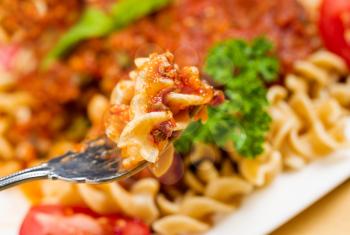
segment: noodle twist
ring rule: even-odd
[[[349,143],[345,135],[346,120],[349,116],[349,106],[350,92],[345,93],[344,90],[349,89],[350,80],[348,77],[344,83],[342,80],[347,72],[345,63],[338,56],[326,51],[320,51],[315,53],[305,60],[296,62],[294,68],[293,74],[287,75],[285,82],[287,87],[275,86],[269,89],[268,97],[271,103],[270,113],[273,120],[269,137],[269,141],[273,148],[280,151],[283,159],[283,163],[287,168],[297,169],[302,167],[308,162],[320,156],[327,155]]]

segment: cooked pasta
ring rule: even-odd
[[[159,221],[155,222],[153,227],[155,231],[159,232],[161,234],[167,234],[171,235],[187,233],[198,234],[203,233],[209,229],[208,225],[204,223],[194,219],[188,216],[180,215],[171,215],[165,217]]]
[[[231,144],[227,145],[226,149],[231,157],[233,159],[238,162],[240,172],[244,178],[248,180],[251,183],[256,186],[264,186],[269,182],[281,171],[282,167],[282,162],[281,155],[279,150],[275,150],[266,142],[263,154],[259,155],[256,159],[247,159],[239,156],[234,150]]]
[[[195,118],[200,118],[204,111],[202,106],[208,104],[213,97],[214,93],[213,89],[205,82],[200,80],[199,75],[199,70],[195,67],[185,67],[181,69],[175,64],[173,55],[169,52],[162,54],[153,54],[146,58],[136,58],[135,63],[138,68],[130,73],[131,80],[126,81],[122,81],[115,87],[111,97],[111,101],[112,105],[107,122],[106,135],[116,142],[121,150],[121,154],[124,158],[123,165],[127,168],[131,167],[144,160],[154,163],[158,162],[158,156],[164,151],[168,152],[166,146],[171,145],[168,141],[176,131],[180,131],[184,129],[190,121],[195,107],[199,110]],[[171,158],[172,154],[167,154],[167,158]],[[170,164],[161,164],[165,166]]]
[[[269,99],[272,104],[270,111],[273,121],[269,138],[269,141],[274,149],[279,150],[282,156],[284,166],[295,169],[300,168],[308,162],[317,157],[325,155],[345,146],[348,142],[345,135],[344,129],[346,120],[349,116],[349,107],[344,100],[348,99],[344,93],[339,91],[339,87],[346,88],[348,83],[348,78],[345,83],[340,80],[347,74],[346,64],[339,57],[326,51],[319,51],[312,55],[306,61],[299,61],[295,63],[294,73],[286,76],[286,87],[275,86],[269,89]]]

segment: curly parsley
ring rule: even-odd
[[[253,158],[262,152],[266,133],[268,132],[271,119],[267,112],[268,102],[266,97],[267,89],[264,83],[273,81],[277,78],[278,72],[278,62],[270,53],[272,46],[270,42],[262,38],[258,38],[249,44],[245,41],[232,39],[221,42],[216,45],[209,51],[204,67],[204,72],[208,75],[216,82],[223,86],[226,99],[224,103],[216,107],[208,107],[208,120],[204,124],[199,121],[190,123],[181,136],[175,143],[176,150],[181,153],[189,152],[191,147],[194,142],[200,142],[211,143],[223,148],[228,141],[232,141],[238,153],[248,158]]]

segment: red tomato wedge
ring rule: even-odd
[[[323,0],[320,10],[319,27],[320,34],[326,48],[344,58],[350,67],[350,0]]]
[[[95,213],[88,209],[75,207],[68,207],[56,205],[39,205],[31,208],[24,220],[20,229],[19,235],[151,235],[150,231],[147,225],[138,220],[128,218],[124,216],[116,215],[102,216]]]

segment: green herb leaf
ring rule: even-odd
[[[61,38],[51,51],[47,55],[44,59],[42,65],[46,69],[51,63],[67,53],[67,51],[81,41],[91,38],[104,36],[114,31],[118,30],[139,19],[155,11],[160,9],[170,3],[170,0],[121,0],[112,5],[110,14],[107,13],[95,7],[89,7],[85,9],[79,21],[68,30]]]
[[[126,26],[132,22],[142,18],[143,17],[164,7],[170,3],[170,0],[141,0],[143,1],[137,0],[121,0],[113,5],[111,10],[111,14],[114,20],[115,28],[119,29]]]
[[[259,38],[248,44],[244,41],[231,39],[217,44],[209,51],[204,68],[204,72],[212,77],[213,80],[224,86],[224,92],[226,97],[226,101],[218,107],[208,107],[208,119],[206,123],[196,122],[192,122],[175,143],[176,150],[181,153],[185,153],[189,151],[193,143],[198,141],[215,144],[220,147],[224,147],[231,140],[236,150],[243,156],[252,158],[262,153],[265,136],[268,130],[271,119],[267,112],[268,102],[266,98],[267,90],[263,82],[272,82],[277,78],[278,72],[278,63],[276,59],[270,56],[270,52],[272,45],[266,39]]]
[[[43,62],[43,66],[46,67],[50,65],[53,61],[62,56],[72,47],[82,40],[89,38],[102,36],[112,31],[114,27],[113,19],[102,11],[96,8],[89,7],[85,9],[80,19],[69,31],[64,34],[52,50],[48,54],[45,58]]]

